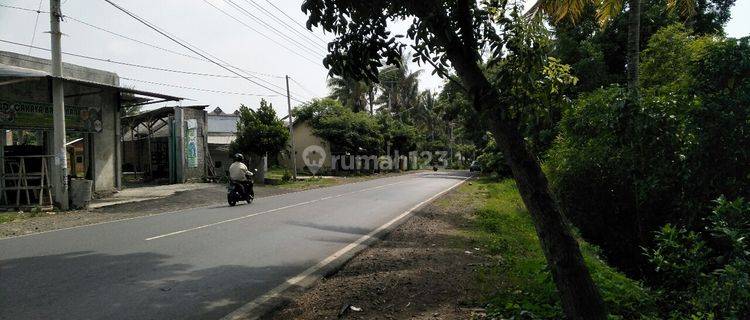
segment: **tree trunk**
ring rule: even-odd
[[[471,17],[466,9],[466,15],[460,16],[458,24],[462,27],[463,38],[458,38],[455,33],[445,32],[452,29],[447,16],[441,13],[443,8],[430,6],[421,1],[410,1],[410,10],[425,23],[440,44],[445,48],[446,54],[457,74],[469,90],[474,102],[475,109],[489,115],[492,129],[497,143],[506,158],[518,187],[521,196],[531,216],[544,253],[560,296],[564,311],[568,319],[587,319],[598,320],[607,318],[603,301],[593,281],[585,264],[579,247],[550,193],[547,180],[536,158],[530,153],[518,128],[518,123],[507,114],[507,108],[503,107],[497,93],[479,67],[479,56],[475,49],[475,44],[463,41],[471,38],[467,29],[472,28]],[[458,10],[463,6],[469,6],[469,1],[463,1]]]
[[[628,28],[627,51],[627,85],[628,91],[631,97],[636,98],[638,97],[639,67],[640,41],[640,24],[641,0],[628,0],[629,9],[628,16]]]

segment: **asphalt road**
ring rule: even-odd
[[[282,284],[399,216],[408,210],[462,181],[468,175],[462,171],[412,174],[256,199],[252,205],[220,206],[187,210],[0,240],[0,319],[218,319]]]

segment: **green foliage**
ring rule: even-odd
[[[540,21],[528,21],[520,15],[520,11],[512,10],[504,31],[506,54],[496,57],[488,62],[487,71],[491,76],[493,86],[498,90],[502,104],[507,107],[507,116],[513,118],[519,123],[520,131],[524,136],[532,153],[542,155],[549,148],[557,133],[556,124],[560,118],[561,110],[569,101],[563,93],[568,86],[575,85],[578,79],[570,74],[570,66],[561,63],[558,59],[551,56],[551,44],[548,33]],[[502,117],[503,113],[498,110],[489,110],[486,117]]]
[[[689,231],[682,227],[678,228],[668,224],[655,233],[655,245],[653,249],[646,249],[645,254],[655,267],[663,288],[659,292],[658,298],[664,307],[661,314],[672,319],[697,318],[726,319],[742,319],[750,313],[750,246],[747,241],[750,237],[750,204],[741,197],[731,202],[722,196],[715,201],[713,212],[706,218],[707,228],[700,232]]]
[[[265,155],[274,156],[284,149],[289,139],[289,132],[282,121],[277,116],[271,104],[264,100],[261,100],[258,110],[253,110],[243,105],[239,108],[240,116],[237,125],[237,139],[231,143],[230,148],[233,153],[253,154],[259,156]]]
[[[644,97],[641,108],[628,106],[626,89],[618,87],[610,87],[582,96],[573,107],[565,111],[560,127],[560,135],[554,147],[550,150],[546,164],[551,188],[568,216],[587,239],[603,248],[611,262],[629,272],[637,274],[641,263],[640,247],[648,236],[648,232],[672,219],[679,214],[674,208],[679,205],[679,189],[681,173],[678,164],[682,162],[681,125],[679,119],[684,117],[683,105],[672,100]]]
[[[652,233],[668,222],[686,226],[690,231],[699,229],[711,200],[721,193],[733,198],[750,194],[750,151],[736,147],[750,144],[750,83],[750,50],[747,40],[723,40],[692,37],[683,28],[672,26],[657,33],[644,53],[643,82],[649,84],[638,106],[627,101],[624,89],[615,86],[582,95],[572,107],[565,111],[559,126],[560,134],[549,154],[546,165],[551,186],[567,215],[577,226],[584,237],[600,246],[613,264],[632,274],[650,274],[640,250],[640,246],[651,247]],[[679,59],[672,61],[673,51],[678,51]]]
[[[317,99],[295,110],[297,122],[308,121],[315,135],[324,139],[331,144],[332,152],[356,154],[379,154],[382,149],[383,139],[377,120],[366,113],[353,111],[345,107],[337,100],[329,99]]]
[[[641,87],[655,95],[664,94],[676,94],[683,95],[690,94],[687,89],[692,85],[694,80],[692,66],[697,61],[701,59],[708,45],[715,41],[710,37],[695,37],[681,24],[673,24],[662,29],[655,33],[642,53],[641,72]]]
[[[625,11],[616,16],[603,28],[597,24],[595,7],[587,6],[583,11],[580,18],[574,23],[568,20],[553,22],[555,37],[555,56],[561,58],[562,62],[571,65],[573,74],[581,80],[580,85],[571,89],[574,93],[586,92],[614,84],[624,84],[625,78],[627,31],[627,12]],[[723,35],[723,26],[730,18],[731,8],[736,0],[694,0],[696,14],[686,18],[666,10],[666,0],[642,0],[640,48],[644,48],[654,34],[664,27],[678,23],[684,23],[690,26],[689,32],[694,35]],[[682,71],[677,68],[674,72]]]
[[[399,65],[392,66],[388,66],[380,70],[378,78],[381,95],[377,98],[376,102],[384,106],[388,112],[395,114],[401,113],[418,106],[420,102],[419,81],[418,77],[422,70],[412,72],[407,68],[408,56],[403,56]]]
[[[506,177],[510,176],[510,170],[502,153],[499,149],[494,138],[490,132],[486,132],[486,143],[477,159],[481,165],[484,174],[495,174],[501,177]]]
[[[365,111],[368,107],[369,92],[375,88],[363,81],[358,81],[337,77],[333,77],[328,80],[327,84],[331,92],[330,98],[338,100],[346,107],[355,112]]]
[[[389,144],[392,152],[398,151],[402,156],[416,149],[416,145],[418,138],[418,134],[416,128],[396,119],[389,113],[379,113],[376,117],[383,138],[386,143]]]
[[[281,180],[282,182],[286,183],[292,180],[293,177],[292,176],[290,171],[288,170],[284,170]]]
[[[508,319],[514,317],[518,319],[559,319],[564,318],[559,300],[530,216],[524,207],[515,184],[512,180],[505,180],[499,183],[488,180],[478,180],[471,188],[486,200],[485,204],[476,214],[473,236],[482,248],[497,258],[496,263],[481,269],[479,281],[487,285],[486,294],[489,318]],[[603,262],[598,256],[595,248],[582,241],[582,252],[594,280],[601,291],[611,319],[644,319],[654,316],[655,307],[648,291],[639,283],[628,278]]]

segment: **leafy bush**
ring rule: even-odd
[[[331,144],[332,152],[356,154],[377,154],[382,150],[383,140],[377,120],[365,113],[352,111],[336,100],[330,99],[316,99],[305,105],[295,109],[296,122],[309,121],[315,135],[326,140]]]
[[[486,132],[486,137],[487,141],[485,145],[477,159],[481,166],[482,170],[485,174],[495,174],[501,177],[506,177],[510,175],[510,170],[502,153],[496,143],[494,138],[490,132]]]
[[[689,231],[682,227],[678,228],[668,224],[656,233],[654,249],[645,249],[646,255],[660,276],[662,289],[657,296],[667,308],[662,311],[665,317],[676,319],[692,318],[743,319],[750,314],[750,246],[747,242],[750,238],[750,204],[741,197],[731,202],[722,196],[715,201],[716,205],[710,216],[706,218],[707,228],[700,232]]]
[[[615,265],[632,274],[640,274],[639,268],[644,262],[640,248],[653,230],[681,213],[673,211],[679,204],[680,171],[682,126],[679,119],[684,118],[681,104],[673,101],[645,97],[640,108],[628,104],[626,90],[617,86],[598,90],[579,99],[573,107],[565,111],[560,127],[561,132],[554,147],[550,150],[546,164],[550,185],[567,217],[578,227],[584,237],[601,247],[610,261]]]
[[[559,127],[560,132],[545,164],[551,186],[568,218],[578,227],[585,238],[600,246],[610,262],[627,272],[636,275],[648,275],[652,271],[640,248],[653,245],[653,232],[668,223],[685,226],[686,230],[700,230],[704,225],[712,199],[721,193],[733,198],[750,196],[750,149],[742,147],[750,144],[750,48],[748,40],[693,38],[681,28],[669,27],[656,34],[644,54],[644,82],[650,85],[643,90],[642,100],[635,103],[627,101],[624,88],[613,86],[582,95],[573,106],[564,111]],[[687,58],[663,69],[661,61],[673,56],[661,50],[681,52]]]
[[[486,292],[488,318],[505,319],[559,319],[564,318],[559,298],[530,217],[522,202],[515,183],[510,179],[497,182],[487,179],[481,179],[469,188],[476,188],[486,198],[484,206],[477,211],[472,235],[481,247],[497,258],[497,262],[481,270],[478,281],[487,285]],[[642,319],[654,315],[655,308],[649,290],[643,288],[641,283],[628,278],[599,259],[596,248],[581,241],[582,254],[595,282],[600,289],[611,319]]]
[[[251,109],[243,105],[239,108],[240,116],[237,125],[237,138],[230,145],[231,153],[238,153],[251,154],[261,156],[265,155],[274,156],[280,152],[285,148],[290,135],[288,130],[283,123],[278,117],[271,104],[262,99],[257,110]]]
[[[286,183],[292,180],[292,176],[290,172],[290,171],[285,169],[282,176],[281,181],[285,183]]]

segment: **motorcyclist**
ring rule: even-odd
[[[252,195],[253,194],[252,185],[251,185],[253,173],[248,170],[247,166],[243,163],[244,159],[243,155],[239,153],[234,155],[234,162],[230,165],[229,170],[229,175],[231,181],[239,184],[243,189],[244,193]]]

